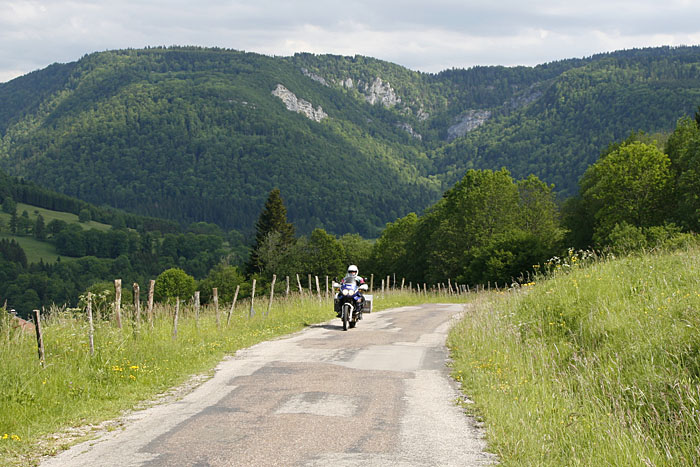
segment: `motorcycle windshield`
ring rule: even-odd
[[[356,278],[350,275],[346,275],[344,279],[343,280],[344,283],[349,283],[354,285],[356,282]]]

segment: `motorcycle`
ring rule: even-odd
[[[336,310],[339,314],[343,324],[343,331],[349,328],[354,328],[358,321],[362,319],[363,301],[362,292],[369,290],[367,284],[363,284],[358,287],[354,279],[340,283],[334,281],[332,285],[337,292],[335,299],[335,304]]]

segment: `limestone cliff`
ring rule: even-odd
[[[288,110],[303,114],[308,118],[317,122],[319,122],[328,116],[323,110],[321,106],[314,109],[313,104],[303,99],[300,99],[281,84],[278,84],[276,88],[272,91],[272,94],[280,98],[284,103]]]
[[[470,110],[458,118],[455,124],[448,128],[448,142],[462,136],[484,124],[491,116],[491,111],[485,110]]]

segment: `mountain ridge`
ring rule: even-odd
[[[608,144],[640,129],[649,133],[669,131],[668,124],[695,109],[700,101],[700,47],[638,49],[548,63],[532,67],[477,67],[431,74],[415,71],[371,57],[303,54],[279,58],[232,50],[183,47],[117,50],[90,54],[71,64],[56,64],[0,85],[0,168],[69,195],[142,214],[165,217],[182,223],[205,221],[250,232],[268,192],[280,187],[291,219],[303,234],[319,226],[335,233],[357,232],[374,237],[387,222],[429,206],[469,168],[507,168],[519,179],[533,173],[567,196],[575,193],[578,177]],[[274,92],[281,85],[298,103],[328,116],[317,121],[289,109]],[[338,202],[348,196],[352,201],[350,210]]]

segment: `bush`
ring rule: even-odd
[[[171,268],[161,273],[156,279],[154,294],[156,300],[173,302],[177,298],[184,300],[192,297],[196,287],[196,282],[194,278],[181,269],[177,268]]]

